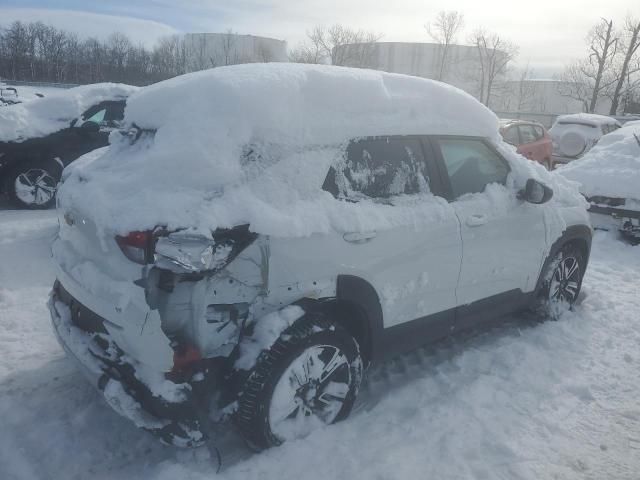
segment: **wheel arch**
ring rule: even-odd
[[[381,352],[377,349],[383,328],[383,314],[379,297],[375,289],[368,281],[354,275],[337,275],[336,296],[322,299],[312,299],[306,298],[297,303],[306,310],[321,311],[344,327],[358,342],[364,364],[368,365],[379,357]]]
[[[536,297],[540,290],[544,282],[543,275],[555,255],[563,248],[569,245],[574,245],[581,250],[584,256],[585,264],[585,270],[588,263],[591,248],[592,234],[591,228],[586,225],[573,225],[566,228],[558,239],[554,242],[549,251],[549,253],[541,269],[535,291]]]

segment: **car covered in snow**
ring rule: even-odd
[[[597,114],[580,113],[576,114],[562,115],[557,118],[549,132],[553,142],[554,155],[553,164],[565,164],[583,155],[587,152],[605,135],[621,127],[621,124],[615,119],[611,117]]]
[[[580,190],[590,203],[590,210],[594,227],[609,230],[616,230],[633,243],[640,243],[640,123],[629,122],[622,128],[604,137],[596,146],[580,159],[557,170],[559,174],[580,184]]]
[[[85,153],[107,145],[110,132],[118,127],[123,117],[126,98],[135,91],[136,87],[108,83],[83,86],[51,94],[44,98],[32,100],[0,108],[0,192],[5,193],[16,206],[28,208],[47,208],[54,204],[56,187],[64,167]]]
[[[396,74],[328,66],[288,64],[250,64],[193,73],[147,87],[128,100],[125,116],[127,135],[114,134],[105,153],[79,160],[65,170],[58,195],[60,230],[52,248],[57,277],[48,306],[59,342],[116,411],[174,445],[191,446],[215,439],[211,422],[231,419],[250,445],[261,450],[348,417],[366,367],[389,357],[530,306],[555,315],[575,302],[589,257],[591,233],[585,201],[573,184],[521,156],[500,138],[497,117],[470,95],[440,82]]]
[[[536,122],[521,120],[500,120],[500,132],[504,140],[510,144],[516,146],[518,153],[545,166],[548,170],[552,170],[552,161],[553,149],[551,137],[543,125]]]

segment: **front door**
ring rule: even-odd
[[[546,249],[546,239],[543,212],[543,207],[519,200],[512,189],[505,186],[510,169],[508,164],[483,138],[441,137],[434,140],[445,176],[451,186],[450,198],[460,222],[463,248],[463,260],[456,292],[458,307],[458,326],[462,328],[472,325],[484,318],[489,319],[515,309],[526,300],[526,293],[534,290]]]

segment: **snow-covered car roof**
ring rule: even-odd
[[[498,118],[472,96],[450,85],[426,79],[377,71],[329,66],[274,63],[222,67],[182,76],[146,87],[128,99],[124,122],[156,133],[143,135],[133,145],[125,138],[112,135],[112,144],[104,156],[90,161],[76,161],[66,173],[58,197],[61,207],[82,208],[100,227],[122,233],[164,225],[174,228],[194,226],[205,231],[250,223],[252,231],[271,235],[298,236],[335,229],[390,228],[395,223],[424,223],[438,214],[417,204],[404,208],[366,202],[356,205],[339,201],[321,188],[329,167],[337,160],[350,139],[375,135],[454,134],[485,137],[499,146]],[[527,162],[515,167],[526,171],[522,176],[531,176]],[[431,196],[437,208],[446,208],[446,203]],[[90,191],[91,205],[82,200]],[[516,156],[512,148],[507,154]]]
[[[125,99],[139,88],[123,84],[105,83],[98,84],[86,85],[51,93],[45,97],[5,107],[0,110],[0,142],[21,141],[45,136],[68,127],[73,119],[77,118],[90,107],[103,101]]]
[[[556,173],[580,184],[580,190],[586,197],[599,196],[640,200],[640,124],[634,125],[628,124],[623,127],[602,137],[599,143],[581,158],[574,161],[558,169]]]
[[[616,119],[608,116],[588,113],[578,113],[576,114],[560,115],[556,120],[555,124],[582,124],[596,126],[611,124],[621,125]]]

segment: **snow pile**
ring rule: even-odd
[[[640,125],[627,125],[603,137],[598,144],[583,157],[560,168],[556,171],[558,175],[580,183],[580,190],[586,197],[597,196],[602,196],[640,200]]]
[[[449,85],[413,77],[367,70],[291,64],[254,64],[219,68],[187,75],[146,87],[128,100],[124,121],[148,130],[155,130],[155,134],[145,132],[134,144],[119,134],[112,134],[112,144],[105,155],[90,162],[76,162],[57,194],[62,208],[78,208],[94,220],[99,229],[119,233],[165,225],[170,228],[191,227],[203,231],[249,223],[254,232],[282,236],[303,236],[318,232],[392,228],[398,224],[420,225],[441,217],[450,206],[427,193],[432,209],[422,202],[400,201],[391,206],[366,200],[355,204],[339,201],[321,188],[329,167],[337,162],[348,140],[364,136],[401,134],[454,134],[482,136],[503,147],[496,116],[469,95]],[[525,176],[514,177],[514,185],[521,189],[529,176],[545,176],[541,169],[532,172],[533,165],[508,150],[513,170]],[[547,175],[544,180],[553,187],[554,181]]]
[[[253,335],[240,343],[240,356],[235,363],[235,368],[245,370],[250,370],[255,364],[261,352],[270,348],[278,339],[282,332],[292,325],[298,319],[304,315],[304,311],[300,306],[292,305],[266,315],[256,323]]]
[[[71,89],[55,92],[43,98],[1,108],[0,113],[0,142],[19,142],[27,139],[41,137],[69,127],[72,120],[77,118],[90,107],[103,101],[125,99],[139,88],[122,84],[102,83],[76,87]]]

